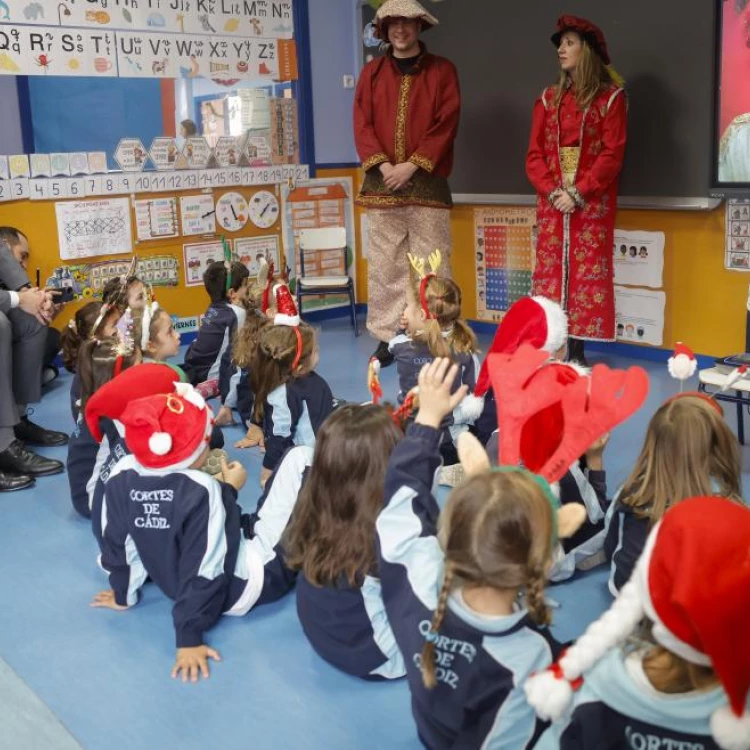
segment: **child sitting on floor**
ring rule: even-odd
[[[75,314],[63,331],[61,336],[62,344],[62,356],[64,365],[69,372],[73,373],[74,377],[71,384],[70,394],[71,410],[74,423],[78,420],[80,393],[80,385],[77,373],[77,363],[78,355],[81,345],[92,336],[94,325],[98,319],[103,303],[93,300],[77,310]]]
[[[370,680],[399,678],[406,674],[403,658],[396,644],[384,610],[374,543],[375,520],[383,502],[384,482],[389,457],[402,435],[384,408],[379,406],[348,404],[337,409],[321,427],[314,449],[303,447],[291,449],[270,481],[274,487],[287,487],[300,494],[282,542],[287,564],[300,573],[297,584],[297,610],[304,632],[315,651],[326,661],[350,675]]]
[[[467,398],[460,403],[453,414],[446,416],[441,452],[447,467],[458,465],[454,443],[459,434],[468,429],[478,415],[483,404],[468,394],[473,392],[479,367],[476,353],[478,349],[476,338],[461,316],[461,290],[453,280],[436,276],[440,263],[440,253],[436,252],[430,259],[432,272],[425,274],[424,261],[409,257],[417,276],[402,318],[405,331],[389,342],[389,350],[395,359],[399,378],[398,402],[402,404],[416,386],[418,375],[423,365],[438,357],[449,357],[460,365],[459,376],[455,384],[456,390],[462,383],[468,387]],[[459,477],[449,476],[450,472],[444,472],[444,482],[454,485]]]
[[[186,373],[191,383],[196,386],[205,398],[212,398],[219,394],[219,379],[221,363],[224,352],[229,348],[234,334],[244,323],[246,314],[243,304],[249,273],[247,267],[238,262],[216,261],[210,265],[204,274],[204,285],[211,300],[211,304],[203,317],[197,337],[189,347],[182,368]]]
[[[149,576],[167,596],[175,600],[173,612],[177,654],[172,676],[196,682],[200,676],[209,677],[208,659],[220,660],[219,653],[205,644],[205,634],[222,614],[242,616],[257,604],[273,600],[289,588],[285,576],[277,577],[272,570],[282,562],[278,556],[269,558],[267,551],[276,548],[285,522],[277,526],[257,523],[253,539],[244,535],[237,494],[246,481],[246,472],[240,463],[224,464],[217,479],[199,470],[207,459],[214,415],[198,392],[186,383],[175,383],[175,392],[133,400],[120,416],[130,454],[121,459],[112,470],[103,499],[100,566],[108,572],[111,589],[96,595],[91,606],[122,610],[135,606],[140,590]],[[276,518],[290,510],[286,504],[282,509],[268,508],[269,517]],[[101,416],[108,416],[109,410],[103,405]],[[279,580],[284,582],[280,592],[276,587]]]
[[[747,636],[747,615],[750,610],[750,510],[721,496],[684,499],[664,514],[651,530],[632,576],[611,608],[548,670],[526,681],[526,695],[540,717],[554,722],[537,745],[537,750],[633,749],[750,750],[750,714],[747,709],[750,684],[750,649]]]
[[[721,406],[714,400],[700,393],[684,393],[666,402],[654,415],[650,421],[641,453],[632,472],[608,513],[605,552],[611,563],[609,589],[615,596],[628,581],[644,548],[650,530],[664,515],[667,510],[687,497],[715,494],[741,502],[741,456],[739,442],[724,419]]]
[[[262,328],[250,367],[250,384],[255,397],[253,420],[263,425],[265,452],[261,474],[261,487],[265,484],[286,451],[293,446],[305,445],[314,448],[316,434],[335,406],[332,392],[326,381],[314,371],[319,359],[319,353],[313,328],[301,322],[293,299],[287,285],[277,284],[274,290],[277,311],[273,324]]]
[[[414,424],[393,452],[387,474],[384,506],[376,523],[378,562],[386,613],[406,663],[413,713],[421,743],[430,750],[503,746],[518,750],[532,747],[542,728],[521,691],[525,678],[549,664],[561,650],[545,629],[551,619],[544,597],[546,578],[558,535],[565,538],[575,531],[585,516],[579,505],[560,506],[547,481],[557,481],[583,444],[591,441],[628,416],[645,398],[643,371],[624,384],[618,373],[607,373],[612,379],[593,388],[596,394],[622,389],[622,408],[615,414],[588,413],[579,396],[587,384],[558,385],[551,372],[535,389],[527,389],[528,376],[545,360],[545,355],[526,346],[516,356],[497,361],[497,383],[503,382],[503,401],[499,408],[502,438],[500,457],[503,468],[493,471],[481,444],[468,433],[459,438],[459,452],[469,478],[452,492],[441,514],[432,492],[433,477],[440,463],[441,423],[466,393],[466,387],[453,391],[459,368],[440,358],[425,366],[419,376],[420,407]],[[578,411],[562,443],[536,475],[518,467],[523,419],[557,400]]]

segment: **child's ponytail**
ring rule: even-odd
[[[461,318],[456,318],[453,324],[453,330],[449,340],[453,351],[457,353],[474,354],[478,349],[478,343],[475,334],[465,321]]]
[[[530,564],[528,570],[528,575],[526,585],[526,606],[531,618],[537,625],[546,626],[551,623],[551,614],[549,608],[546,603],[544,593],[546,578],[543,568],[538,565]]]
[[[428,347],[431,355],[436,358],[440,357],[452,359],[452,353],[440,325],[439,321],[435,319],[430,319],[425,322],[424,330]]]
[[[99,315],[103,303],[92,301],[80,308],[61,333],[62,356],[64,365],[69,372],[76,372],[77,359],[81,345],[92,335],[94,325]]]
[[[455,568],[452,562],[446,560],[444,571],[444,580],[429,631],[425,636],[426,642],[421,654],[420,667],[425,688],[432,689],[437,686],[435,656],[436,644],[439,638],[439,630],[443,622],[449,596],[452,588],[455,575]]]

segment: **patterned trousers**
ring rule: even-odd
[[[374,337],[381,341],[389,341],[396,333],[401,315],[406,306],[410,275],[410,266],[407,253],[426,258],[437,249],[442,253],[442,262],[438,275],[451,277],[451,210],[416,206],[407,206],[386,209],[368,209],[369,231],[368,262],[368,311],[367,328]]]

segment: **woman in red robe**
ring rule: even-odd
[[[558,83],[544,90],[534,109],[532,130],[526,164],[527,176],[538,193],[536,265],[533,278],[533,294],[544,296],[562,305],[569,315],[569,359],[584,362],[583,342],[587,340],[615,341],[615,316],[613,274],[613,251],[618,179],[622,167],[626,141],[626,97],[615,73],[609,68],[610,60],[602,31],[588,20],[562,15],[551,41],[557,46],[561,70]]]

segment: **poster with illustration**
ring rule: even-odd
[[[177,203],[174,197],[139,200],[135,200],[136,234],[138,241],[148,241],[158,239],[178,237],[177,210]]]
[[[616,229],[614,237],[614,283],[619,284],[655,288],[663,288],[663,277],[665,236],[664,232],[638,231],[628,231]]]
[[[725,266],[726,270],[742,271],[746,272],[750,271],[750,199],[729,199],[726,203],[725,259]]]
[[[211,194],[200,194],[198,195],[184,196],[180,198],[180,205],[182,232],[183,236],[191,236],[216,233],[216,216],[214,199]]]
[[[283,229],[283,239],[286,256],[286,263],[290,268],[292,289],[301,269],[299,242],[300,232],[305,229],[344,227],[346,231],[347,245],[345,257],[340,249],[316,252],[316,257],[306,258],[306,274],[310,276],[337,275],[348,275],[356,279],[356,239],[353,204],[353,178],[326,178],[298,181],[293,187],[288,184],[281,185]],[[348,305],[348,297],[328,295],[321,297],[304,298],[304,310],[321,309]],[[330,257],[320,258],[321,252],[326,252]]]
[[[656,291],[644,289],[636,289],[619,286],[615,286],[616,328],[616,336],[618,341],[629,343],[639,343],[662,347],[664,330],[664,315],[666,295],[663,291]]]
[[[260,267],[261,260],[265,259],[268,264],[272,263],[277,272],[281,270],[279,247],[279,237],[275,235],[263,237],[239,238],[234,240],[234,252],[238,261],[247,267],[251,277],[256,277]]]
[[[46,75],[69,76],[106,77],[117,76],[115,36],[112,32],[95,32],[82,29],[70,30],[45,26],[17,26],[4,23],[0,25],[0,75],[24,75],[37,76]],[[7,9],[8,4],[0,0],[0,13],[4,5]],[[21,5],[14,1],[13,6]]]
[[[213,261],[224,261],[224,249],[221,240],[217,240],[211,242],[188,244],[183,245],[184,253],[184,262],[185,282],[186,286],[198,286],[203,285],[203,274]]]
[[[279,51],[277,41],[272,39],[180,35],[176,36],[165,33],[152,33],[123,31],[117,33],[117,58],[120,77],[171,78],[193,78],[200,77],[224,79],[255,79],[260,78],[279,79]]]
[[[511,305],[519,299],[530,294],[531,288],[535,246],[535,230],[536,214],[533,208],[483,208],[474,210],[477,317],[481,320],[500,322]]]
[[[26,3],[11,2],[7,20],[23,24],[54,23],[64,26],[133,30],[162,31],[169,33],[210,35],[219,34],[253,37],[280,38],[292,38],[294,30],[293,5],[292,0],[222,0],[169,0],[85,0],[62,0],[52,3],[47,0],[32,0]]]

